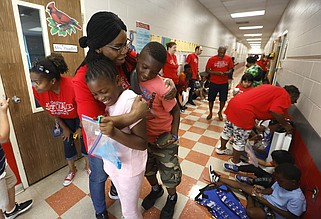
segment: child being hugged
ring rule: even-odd
[[[240,94],[250,90],[254,88],[252,86],[254,81],[254,77],[253,75],[249,73],[246,73],[242,76],[241,81],[234,89],[233,92],[233,96],[237,96],[235,95]]]
[[[118,195],[121,203],[123,216],[127,219],[143,219],[141,212],[138,208],[138,201],[145,170],[147,158],[146,126],[145,121],[141,119],[134,123],[120,130],[114,126],[112,121],[107,122],[104,133],[111,138],[111,142],[115,148],[122,165],[121,169],[117,169],[117,167],[107,159],[103,159],[105,173],[108,173],[117,189]],[[85,77],[88,87],[95,99],[106,105],[106,113],[110,116],[119,116],[130,112],[134,101],[137,95],[132,90],[123,90],[120,78],[113,63],[106,58],[102,58],[88,64],[88,69]]]
[[[50,115],[55,117],[56,124],[53,129],[53,134],[55,137],[62,136],[64,147],[65,157],[69,167],[69,172],[62,185],[67,186],[71,184],[75,176],[77,170],[75,166],[75,160],[77,157],[77,151],[73,140],[79,137],[81,144],[81,151],[83,156],[85,156],[86,166],[85,168],[89,175],[89,165],[86,151],[82,136],[82,129],[77,112],[77,105],[75,101],[75,94],[72,83],[72,78],[60,75],[68,71],[68,67],[62,55],[54,53],[42,60],[36,63],[30,70],[30,78],[32,82],[34,95],[38,102]]]
[[[160,219],[173,218],[174,210],[177,199],[176,187],[180,184],[182,173],[178,159],[178,148],[177,139],[180,117],[180,109],[175,99],[169,100],[164,100],[163,95],[168,91],[164,86],[164,82],[158,74],[166,61],[166,49],[159,43],[155,42],[151,42],[146,45],[138,56],[136,70],[140,88],[144,99],[149,102],[150,112],[149,119],[147,119],[148,151],[148,158],[145,175],[147,179],[152,187],[151,191],[143,200],[142,205],[145,210],[149,209],[154,205],[156,200],[163,195],[164,191],[162,187],[158,182],[155,174],[159,171],[162,182],[166,187],[169,195],[166,203],[161,212]]]

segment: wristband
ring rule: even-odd
[[[178,140],[178,136],[177,136],[173,134],[172,133],[172,137],[174,137],[176,141]]]

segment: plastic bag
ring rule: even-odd
[[[251,146],[248,142],[245,146],[245,150],[248,156],[249,162],[249,163],[255,165],[253,166],[258,167],[258,160],[255,155],[254,151],[252,147],[252,144]]]
[[[88,116],[82,115],[82,124],[86,134],[87,143],[88,147],[88,154],[92,156],[97,157],[101,159],[105,159],[109,161],[115,165],[118,169],[121,169],[122,164],[118,157],[117,152],[111,140],[108,136],[102,134],[100,131],[98,122]]]
[[[185,90],[187,91],[182,91],[182,106],[185,106],[188,101],[189,95],[189,89],[191,88],[187,89]]]

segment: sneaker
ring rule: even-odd
[[[119,199],[117,191],[115,187],[113,186],[112,186],[109,191],[108,194],[109,198],[113,200],[118,200]]]
[[[238,172],[238,166],[228,163],[224,163],[224,165],[223,165],[225,170],[233,172]]]
[[[157,199],[161,197],[163,195],[164,191],[162,187],[163,186],[159,186],[159,190],[158,191],[154,191],[153,188],[151,191],[144,199],[142,203],[142,207],[146,210],[147,210],[154,206],[155,203]]]
[[[28,210],[32,206],[33,202],[33,200],[30,200],[26,201],[22,203],[18,204],[17,202],[15,205],[15,209],[10,213],[8,213],[4,212],[5,218],[8,219],[13,219],[17,217],[19,215],[23,213]]]
[[[209,174],[210,182],[213,183],[217,183],[219,181],[220,177],[220,175],[215,172],[211,165],[209,165]]]
[[[221,150],[218,148],[216,148],[215,151],[217,154],[222,155],[232,155],[233,153],[233,151],[229,149],[225,148],[227,149]]]
[[[243,182],[249,185],[253,185],[252,182],[251,182],[249,177],[242,176],[238,174],[236,174],[235,177],[236,181],[241,182],[239,183],[243,183]]]
[[[105,212],[97,214],[96,212],[96,219],[109,219],[108,213],[106,210]]]
[[[245,164],[240,160],[240,162],[239,163],[235,163],[233,162],[233,158],[231,158],[228,160],[228,164],[229,163],[233,165],[237,165],[240,166]]]
[[[177,197],[178,199],[177,193],[173,198],[172,196],[172,200],[171,200],[170,196],[168,196],[165,206],[162,208],[160,216],[160,219],[169,219],[173,218],[173,217],[175,206],[177,202]]]
[[[75,176],[76,172],[77,171],[73,172],[69,172],[65,179],[63,183],[63,187],[64,185],[65,187],[70,185],[72,182]]]

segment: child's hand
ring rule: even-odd
[[[107,121],[109,122],[101,123],[100,122],[100,127],[101,133],[106,135],[110,137],[112,137],[114,135],[115,131],[114,129],[115,129],[112,121]]]
[[[145,118],[149,111],[148,103],[143,99],[141,95],[138,96],[137,95],[132,105],[131,111],[137,119],[137,120],[140,119]],[[102,122],[108,122],[104,119],[107,117],[103,117],[101,121]]]
[[[81,137],[82,135],[82,128],[78,128],[73,135],[73,138],[76,139]]]
[[[72,134],[72,132],[68,127],[67,129],[63,129],[62,137],[63,141],[68,141],[69,143],[70,139],[70,135]]]
[[[0,109],[2,112],[6,112],[8,108],[9,104],[9,102],[10,98],[5,99],[4,95],[3,97],[4,98],[0,100]]]

